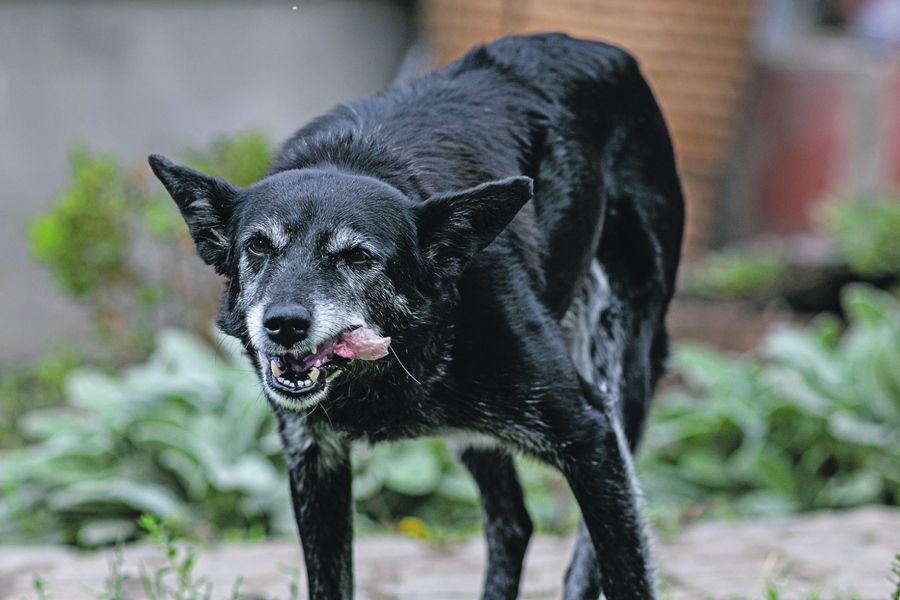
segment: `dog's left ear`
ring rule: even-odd
[[[533,197],[533,182],[531,178],[522,176],[486,183],[463,191],[435,194],[418,207],[417,224],[420,246],[425,254],[441,266],[451,277],[460,274],[467,261],[491,242],[512,220],[520,209]]]
[[[220,275],[226,274],[228,249],[227,234],[228,222],[232,213],[234,202],[240,188],[222,179],[207,175],[186,167],[176,165],[164,157],[157,155],[151,155],[148,160],[154,173],[164,186],[177,205],[187,225],[200,257]]]

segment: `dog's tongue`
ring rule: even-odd
[[[334,346],[334,353],[345,358],[357,358],[361,360],[376,360],[387,355],[391,337],[381,337],[373,330],[366,328],[359,328],[342,334],[340,341]]]

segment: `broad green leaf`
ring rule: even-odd
[[[159,485],[132,481],[125,479],[110,479],[112,480],[90,481],[75,483],[50,494],[48,500],[51,507],[56,510],[75,510],[82,509],[91,504],[103,506],[122,504],[138,511],[147,512],[168,519],[174,519],[183,514],[184,510],[177,498],[167,489]]]
[[[460,468],[458,471],[452,472],[445,475],[441,480],[436,492],[444,497],[454,501],[474,503],[478,502],[479,496],[476,486],[471,476]]]
[[[80,545],[88,547],[98,547],[118,543],[130,538],[137,532],[137,525],[133,520],[119,519],[102,519],[89,522],[78,529],[77,538]]]
[[[828,419],[828,431],[837,439],[846,443],[868,446],[881,446],[891,440],[891,430],[883,425],[865,421],[857,418],[845,411],[832,414]]]
[[[861,284],[849,284],[843,289],[841,295],[842,306],[852,322],[865,326],[877,326],[884,323],[897,323],[900,318],[900,301],[889,294],[867,285]]]
[[[830,479],[816,498],[817,506],[832,506],[837,507],[848,506],[856,506],[871,503],[877,500],[882,491],[882,478],[879,473],[869,470],[863,470],[848,476],[836,477]]]
[[[761,489],[743,494],[736,503],[741,514],[751,516],[756,516],[772,518],[789,516],[797,512],[801,507],[794,497],[777,489]]]
[[[418,496],[434,492],[440,483],[442,473],[440,464],[435,454],[427,445],[406,442],[396,445],[388,462],[384,465],[385,469],[384,485],[389,489],[407,495]]]

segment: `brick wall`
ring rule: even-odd
[[[559,30],[575,35],[602,39],[625,47],[639,59],[645,74],[657,95],[672,132],[684,188],[689,205],[686,245],[686,254],[695,254],[706,246],[713,220],[713,210],[729,145],[737,102],[747,73],[748,42],[755,0],[423,0],[425,27],[443,65],[452,61],[474,45],[511,33],[545,30]]]

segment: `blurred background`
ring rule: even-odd
[[[654,516],[664,526],[707,515],[789,514],[812,509],[900,503],[900,234],[900,0],[308,0],[239,2],[123,0],[0,0],[0,387],[0,540],[53,541],[92,547],[140,536],[139,514],[167,519],[187,535],[206,537],[293,535],[282,462],[265,404],[239,352],[211,328],[221,284],[196,256],[178,213],[148,171],[146,156],[155,152],[246,185],[260,177],[281,140],[326,109],[451,62],[475,44],[513,33],[555,29],[622,45],[638,58],[670,126],[689,210],[681,288],[669,318],[676,349],[639,464]],[[441,442],[427,441],[356,450],[354,469],[360,529],[392,528],[429,539],[460,535],[479,528],[475,491]],[[562,481],[537,465],[522,463],[530,507],[543,531],[569,531],[577,518]]]

